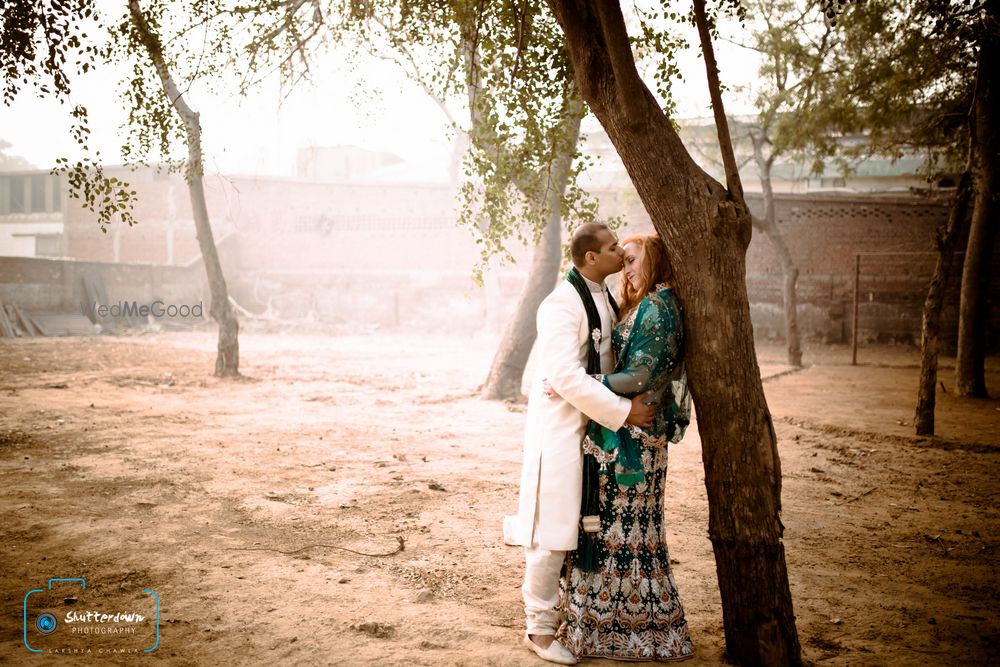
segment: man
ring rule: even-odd
[[[577,548],[582,494],[583,464],[582,441],[588,419],[616,432],[625,422],[645,427],[651,423],[656,407],[643,404],[646,393],[631,400],[618,396],[587,372],[588,347],[599,346],[601,373],[613,372],[614,363],[610,339],[615,316],[604,280],[622,268],[623,252],[606,224],[589,223],[579,226],[571,240],[571,256],[578,275],[564,281],[542,302],[537,314],[537,368],[528,401],[518,515],[504,518],[504,542],[525,547],[525,578],[522,588],[527,624],[524,644],[543,659],[562,664],[576,664],[574,656],[554,639],[558,621],[559,577],[566,553]],[[599,331],[588,318],[581,291],[592,300],[600,319]],[[544,394],[542,379],[547,381],[556,395],[550,398]]]

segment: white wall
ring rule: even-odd
[[[10,256],[31,257],[35,256],[35,235],[42,234],[63,234],[63,224],[61,220],[52,220],[50,214],[46,214],[44,218],[39,218],[34,215],[11,215],[0,217],[0,256]]]

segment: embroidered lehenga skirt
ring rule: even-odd
[[[601,475],[601,534],[597,546],[598,572],[585,572],[577,567],[570,555],[562,588],[562,603],[565,619],[558,636],[563,645],[577,656],[647,661],[681,660],[693,656],[693,647],[671,569],[662,529],[663,506],[662,502],[667,462],[667,447],[647,447],[643,445],[641,454],[646,481],[630,487],[618,485],[613,475]]]

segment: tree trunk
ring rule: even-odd
[[[984,398],[988,396],[984,368],[987,342],[989,285],[993,250],[997,232],[999,210],[996,202],[1000,194],[1000,179],[998,173],[1000,154],[1000,124],[997,119],[998,107],[996,80],[998,70],[995,63],[1000,56],[999,37],[986,29],[981,49],[981,65],[973,114],[974,135],[977,145],[977,183],[972,218],[963,267],[959,313],[958,347],[956,369],[956,391],[961,396]]]
[[[203,180],[200,174],[189,181],[189,190],[197,233],[197,238],[204,262],[209,284],[211,299],[210,314],[218,325],[217,355],[215,365],[215,375],[222,377],[234,377],[239,375],[239,351],[238,334],[239,324],[229,301],[227,286],[218,256],[213,234],[209,220],[203,185]],[[200,142],[189,149],[190,160],[196,154],[200,161],[201,153]],[[198,123],[197,113],[193,119],[194,124]]]
[[[535,249],[531,266],[517,304],[513,319],[508,324],[496,352],[488,375],[480,394],[484,399],[499,400],[513,399],[521,396],[524,370],[537,335],[536,324],[536,312],[542,301],[552,290],[556,282],[561,261],[561,238],[562,222],[557,201],[556,207],[551,210],[539,243]],[[565,174],[562,178],[563,188],[567,179]],[[562,191],[556,196],[561,197]]]
[[[562,199],[567,186],[585,109],[576,92],[571,90],[564,104],[564,114],[557,132],[557,143],[549,173],[522,175],[515,180],[515,186],[523,193],[529,192],[540,183],[546,183],[546,204],[548,215],[512,320],[505,329],[481,392],[482,398],[497,400],[520,398],[523,373],[536,338],[536,312],[543,299],[550,293],[555,285],[561,260]],[[467,26],[462,30],[461,43],[472,128],[469,141],[493,155],[504,150],[496,131],[487,121],[479,97],[479,57],[472,27]]]
[[[917,435],[933,435],[935,428],[935,409],[941,311],[954,257],[954,252],[968,209],[968,205],[971,198],[971,172],[967,170],[962,174],[946,223],[938,230],[936,241],[938,253],[935,270],[930,282],[923,309],[921,339],[921,365],[916,408],[914,422]]]
[[[764,232],[770,241],[777,254],[782,267],[783,275],[783,302],[788,365],[796,367],[802,367],[802,354],[800,338],[797,322],[797,300],[796,285],[799,272],[780,231],[772,220],[769,224],[766,218],[759,218],[753,217],[754,227]]]
[[[559,134],[562,143],[552,164],[551,185],[548,194],[548,217],[539,242],[534,251],[532,263],[519,299],[514,316],[506,328],[493,360],[490,371],[481,392],[482,398],[500,400],[520,397],[524,370],[537,335],[536,324],[536,312],[543,299],[551,292],[557,280],[561,259],[562,218],[561,203],[568,182],[579,134],[583,111],[582,103],[574,102],[566,116]]]
[[[710,511],[709,532],[716,558],[728,657],[742,664],[800,665],[801,659],[785,562],[780,515],[780,465],[772,422],[764,396],[755,352],[745,277],[745,253],[751,234],[751,217],[745,206],[705,173],[690,158],[673,127],[639,77],[628,44],[623,17],[618,4],[577,0],[548,0],[566,36],[578,88],[612,140],[657,231],[665,240],[685,315],[686,360],[692,394],[697,406]]]
[[[215,376],[239,376],[238,322],[229,302],[227,287],[219,260],[207,209],[203,184],[203,162],[199,114],[189,107],[176,86],[166,65],[159,36],[154,32],[142,11],[137,0],[130,0],[129,5],[132,22],[141,43],[146,50],[158,74],[165,94],[185,126],[188,155],[186,174],[198,242],[207,274],[211,298],[210,314],[219,326]]]
[[[799,272],[790,252],[776,223],[773,190],[771,179],[771,169],[774,157],[765,158],[763,154],[764,136],[755,132],[751,132],[751,139],[754,149],[754,154],[758,167],[765,209],[763,218],[753,217],[754,227],[765,233],[774,248],[782,267],[783,275],[783,303],[785,319],[785,335],[788,362],[792,367],[802,367],[801,341],[797,321],[797,303],[796,284]]]

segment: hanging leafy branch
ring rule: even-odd
[[[480,248],[480,262],[475,270],[476,278],[491,259],[499,256],[501,263],[511,259],[510,241],[536,244],[553,206],[552,192],[562,189],[552,174],[556,156],[569,150],[572,157],[570,183],[559,203],[561,217],[571,226],[597,217],[597,205],[576,184],[577,175],[588,165],[575,146],[577,133],[572,119],[583,115],[564,53],[559,53],[559,27],[545,10],[534,3],[459,2],[366,4],[344,24],[357,44],[379,57],[395,61],[441,107],[455,131],[467,135],[471,146],[464,163],[464,180],[460,193],[460,223],[472,229]],[[451,109],[463,106],[468,112],[468,122],[457,121]]]
[[[935,0],[867,0],[861,3],[826,0],[820,4],[825,25],[809,34],[836,44],[836,48],[828,48],[821,64],[810,60],[809,54],[789,50],[791,76],[809,81],[802,89],[787,88],[793,107],[775,120],[774,135],[776,146],[811,161],[814,173],[822,173],[825,162],[832,161],[847,175],[858,161],[877,154],[894,160],[911,155],[923,155],[923,172],[928,178],[961,170],[967,134],[965,118],[971,101],[976,59],[971,32],[975,16],[982,12],[983,0],[957,4]],[[863,141],[848,141],[848,137],[864,137]]]
[[[4,103],[10,105],[23,87],[27,86],[46,96],[53,95],[64,102],[71,93],[69,59],[76,56],[75,66],[85,73],[99,56],[98,48],[87,41],[87,36],[81,24],[97,18],[93,0],[67,0],[62,2],[5,2],[3,8],[3,23],[0,32],[0,68],[5,72]]]
[[[87,108],[72,101],[72,77],[87,73],[106,56],[106,47],[99,36],[105,32],[105,24],[93,0],[41,0],[37,2],[4,2],[0,32],[0,68],[6,73],[3,93],[4,105],[11,105],[24,88],[32,89],[38,96],[51,98],[70,106],[71,135],[84,157],[74,161],[64,157],[57,159],[52,173],[67,176],[70,197],[79,199],[85,208],[97,214],[97,220],[102,232],[115,219],[130,225],[136,222],[132,215],[135,193],[125,181],[105,175],[98,152],[91,153],[89,145],[90,130]]]
[[[492,257],[499,257],[501,262],[510,261],[509,241],[536,244],[549,218],[554,183],[552,170],[558,155],[568,151],[572,157],[567,189],[559,204],[562,221],[569,226],[597,218],[597,206],[576,184],[577,177],[586,164],[579,156],[571,117],[583,115],[566,57],[560,53],[561,32],[552,17],[529,3],[514,4],[456,3],[457,10],[448,28],[452,36],[443,43],[454,46],[451,57],[465,77],[442,80],[466,96],[471,119],[470,150],[466,160],[459,221],[475,231],[481,254],[480,271]],[[411,19],[424,20],[418,15],[411,15]]]
[[[164,32],[162,53],[165,65],[172,73],[182,93],[187,95],[196,85],[199,90],[243,95],[271,74],[278,74],[288,91],[310,75],[311,59],[322,48],[324,22],[320,3],[316,1],[290,0],[253,3],[225,3],[220,0],[193,1],[180,3],[152,2],[144,11],[149,20]],[[184,160],[172,159],[185,141],[185,128],[165,96],[130,27],[129,16],[123,16],[113,30],[112,58],[120,62],[133,62],[130,74],[122,83],[123,98],[130,113],[120,154],[127,163],[147,165],[151,162],[174,173],[186,168]]]

